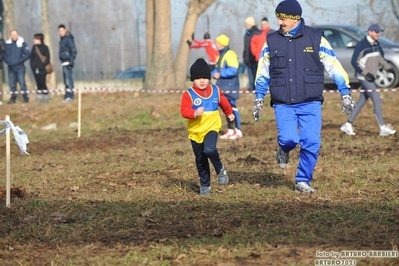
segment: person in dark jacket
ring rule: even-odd
[[[300,4],[295,0],[286,0],[279,3],[275,11],[278,21],[279,31],[268,34],[265,46],[262,51],[256,78],[256,93],[253,114],[255,121],[259,120],[264,98],[270,88],[271,105],[274,109],[276,123],[278,134],[277,138],[278,148],[276,159],[278,166],[283,169],[287,167],[289,160],[289,154],[298,144],[300,145],[299,162],[295,179],[295,192],[312,193],[317,191],[310,186],[321,145],[322,110],[324,83],[324,69],[336,84],[341,95],[341,106],[344,113],[350,114],[356,106],[350,94],[349,80],[347,74],[338,60],[331,46],[323,36],[322,31],[305,25]]]
[[[4,54],[5,44],[2,33],[0,31],[0,105],[4,104],[3,103],[3,81],[2,77],[3,73],[3,60]]]
[[[253,17],[247,17],[245,20],[245,25],[246,31],[244,37],[244,44],[243,59],[244,63],[247,67],[249,86],[249,90],[252,91],[255,89],[254,83],[257,69],[258,63],[254,55],[252,54],[251,49],[251,41],[253,36],[261,34],[261,31],[257,28],[255,20]]]
[[[29,98],[27,93],[27,89],[25,81],[25,67],[24,62],[29,59],[30,51],[28,46],[23,39],[19,34],[17,30],[11,30],[10,33],[10,38],[6,42],[4,55],[4,59],[8,67],[8,73],[10,86],[10,90],[12,94],[9,103],[15,103],[17,96],[16,86],[17,80],[21,88],[21,92],[23,96],[23,100],[25,103],[29,102]]]
[[[45,67],[50,61],[50,55],[48,47],[44,43],[44,35],[40,33],[34,35],[34,44],[31,50],[30,61],[30,65],[35,78],[36,83],[37,87],[37,94],[36,101],[41,102],[49,102],[49,96],[47,87],[46,82],[47,71],[46,71]]]
[[[378,123],[380,131],[379,132],[380,136],[387,136],[395,134],[396,131],[391,124],[385,124],[383,119],[380,95],[376,90],[375,78],[378,71],[381,67],[392,73],[392,67],[384,58],[384,52],[378,41],[380,35],[383,30],[376,24],[374,24],[369,26],[367,36],[358,42],[355,48],[352,56],[351,63],[356,72],[356,76],[360,83],[363,90],[360,94],[359,98],[356,104],[356,107],[345,124],[342,125],[340,129],[348,135],[356,135],[352,125],[358,115],[370,97],[373,102],[374,106],[374,113]]]
[[[66,29],[65,25],[61,24],[58,28],[60,36],[59,49],[59,58],[61,62],[63,73],[64,82],[66,91],[64,97],[64,102],[69,102],[74,100],[74,83],[72,75],[72,70],[74,66],[74,63],[77,53],[73,35]]]

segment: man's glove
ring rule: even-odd
[[[374,74],[373,76],[371,73],[367,73],[365,76],[366,80],[370,82],[374,82],[375,80]]]
[[[341,96],[341,108],[343,113],[349,114],[353,111],[355,107],[355,103],[351,96],[351,95],[347,94],[349,95],[345,95]]]
[[[192,43],[192,42],[188,40],[187,39],[187,43],[190,47]]]
[[[255,121],[258,121],[260,117],[261,111],[263,107],[264,100],[262,99],[255,99],[254,105],[253,108],[253,116]]]

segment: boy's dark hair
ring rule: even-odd
[[[44,35],[40,33],[38,33],[34,35],[34,39],[38,39],[42,41],[40,42],[43,43],[44,39]]]
[[[64,24],[60,24],[58,27],[58,29],[62,28],[66,29],[66,28]]]
[[[210,35],[207,31],[204,35],[204,39],[210,39]]]

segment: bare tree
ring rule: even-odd
[[[12,29],[16,29],[15,28],[14,7],[13,0],[5,0],[4,3],[4,24],[5,28],[4,32],[6,33],[4,37],[6,39],[8,35],[7,33],[11,31]]]
[[[47,46],[48,46],[50,54],[50,61],[53,66],[54,64],[54,57],[55,55],[53,50],[51,34],[50,29],[49,13],[49,9],[48,0],[41,0],[42,22],[43,33],[46,38],[45,38]],[[56,73],[54,70],[52,73],[47,75],[46,84],[47,82],[47,87],[50,89],[56,89],[57,84],[56,79]]]
[[[147,10],[151,5],[154,11],[153,22],[148,22],[154,24],[152,41],[153,43],[152,47],[148,47],[152,55],[148,64],[151,66],[151,70],[146,77],[145,87],[148,89],[158,88],[167,89],[176,89],[176,83],[173,62],[171,34],[171,20],[170,22],[171,10],[170,1],[160,0],[147,0]]]
[[[192,39],[192,35],[195,31],[196,26],[199,16],[209,7],[216,1],[214,0],[190,0],[188,7],[189,7],[184,24],[179,47],[175,62],[174,61],[176,80],[177,85],[185,87],[184,86],[186,78],[186,72],[188,65],[190,53],[189,47],[186,41]]]
[[[399,0],[391,0],[391,2],[392,10],[397,20],[399,21]]]
[[[147,39],[147,69],[145,85],[146,89],[162,88],[163,89],[171,89],[184,88],[186,77],[186,70],[188,66],[190,51],[186,41],[191,39],[192,34],[195,30],[198,17],[216,0],[191,0],[189,3],[189,9],[187,13],[175,62],[173,61],[172,44],[171,40],[170,1],[160,0],[146,0],[146,7]]]
[[[154,39],[155,33],[154,35],[155,30],[154,19],[155,16],[154,11],[154,0],[147,0],[146,3],[146,33],[147,31],[146,38],[147,47],[146,52],[147,50],[146,56],[147,60],[146,67],[146,77],[144,86],[146,89],[150,89],[153,81],[149,78],[153,76],[152,66],[153,58],[152,56],[154,51]]]

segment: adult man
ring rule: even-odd
[[[392,67],[385,60],[383,51],[378,41],[379,36],[383,30],[375,23],[368,28],[368,35],[357,43],[351,61],[352,66],[355,67],[356,75],[361,85],[363,91],[361,92],[355,108],[346,123],[342,125],[340,129],[348,135],[355,135],[354,129],[352,125],[357,116],[366,103],[369,97],[372,99],[374,106],[374,110],[375,116],[379,125],[379,136],[387,136],[395,134],[396,130],[394,130],[390,124],[385,124],[382,116],[381,101],[379,94],[376,90],[375,79],[377,73],[381,65],[388,72],[392,71]]]
[[[278,21],[279,31],[268,34],[266,45],[262,52],[263,56],[260,61],[256,81],[256,94],[253,112],[254,119],[258,121],[263,104],[263,100],[270,86],[271,106],[274,108],[278,133],[278,150],[276,158],[279,168],[286,168],[289,160],[289,152],[295,148],[297,144],[301,145],[299,157],[298,171],[296,175],[295,192],[313,193],[317,191],[310,186],[321,143],[321,106],[324,99],[322,95],[324,79],[323,74],[325,69],[336,84],[341,94],[343,112],[350,113],[354,107],[354,102],[350,96],[350,92],[348,76],[337,59],[330,45],[322,35],[322,31],[306,26],[305,21],[301,18],[302,12],[300,4],[295,0],[286,0],[279,3],[275,11]]]
[[[74,100],[74,83],[72,75],[72,68],[74,67],[74,63],[77,53],[75,45],[73,36],[62,23],[58,28],[60,36],[59,49],[59,58],[61,61],[63,72],[63,77],[66,91],[64,97],[64,102],[69,102]]]
[[[16,85],[17,80],[21,88],[21,92],[23,96],[23,100],[25,103],[29,102],[25,80],[25,67],[24,62],[29,59],[30,51],[28,46],[23,39],[19,34],[17,30],[10,30],[10,38],[6,42],[4,54],[4,60],[8,66],[8,73],[10,88],[12,94],[9,103],[11,104],[16,102],[17,94]]]
[[[244,63],[247,67],[249,86],[249,91],[253,91],[255,88],[254,84],[256,72],[257,71],[258,63],[255,58],[255,57],[251,52],[251,41],[252,37],[256,34],[260,34],[261,33],[259,29],[257,28],[255,20],[253,17],[247,17],[245,20],[245,25],[246,31],[244,37],[244,44],[243,59]]]
[[[218,60],[219,56],[219,52],[217,47],[215,41],[211,40],[210,34],[207,31],[204,35],[204,41],[202,41],[195,39],[194,38],[192,42],[188,40],[187,43],[189,44],[190,48],[195,48],[193,49],[204,47],[208,57],[210,70],[212,72],[215,68],[216,63]]]

